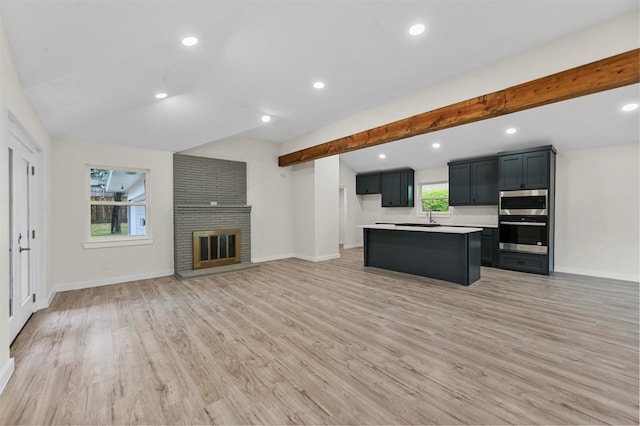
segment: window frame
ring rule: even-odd
[[[439,185],[446,184],[448,190],[449,188],[449,183],[446,179],[441,181],[437,181],[423,182],[419,183],[416,187],[418,193],[416,199],[420,201],[417,203],[416,214],[417,217],[427,217],[428,213],[422,210],[423,200],[422,194],[424,185]],[[451,207],[449,204],[449,209],[445,212],[431,211],[431,218],[440,217],[451,217]],[[445,197],[437,197],[438,200]],[[431,197],[429,199],[435,199],[437,198]]]
[[[85,215],[85,239],[82,244],[85,249],[126,246],[145,245],[153,243],[151,221],[150,173],[150,169],[131,167],[108,166],[103,164],[85,164],[85,173],[86,202]],[[136,202],[124,201],[95,201],[91,200],[91,169],[100,169],[118,171],[144,173],[144,184],[145,200]],[[120,235],[95,237],[91,235],[91,207],[95,205],[124,206],[124,207],[135,206],[145,206],[145,235]]]

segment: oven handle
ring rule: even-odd
[[[517,222],[501,221],[500,224],[507,225],[512,225],[521,226],[519,225],[528,226],[536,226],[543,227],[547,225],[546,223],[534,222]]]

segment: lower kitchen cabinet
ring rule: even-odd
[[[482,266],[496,267],[498,263],[498,248],[499,244],[498,237],[498,232],[497,228],[483,228],[481,235],[481,262]]]
[[[500,251],[499,254],[499,264],[500,268],[548,275],[549,273],[549,263],[548,256],[532,254]]]

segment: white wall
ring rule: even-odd
[[[278,168],[278,145],[271,142],[246,139],[248,140],[235,140],[211,143],[183,152],[183,154],[247,162],[247,203],[252,206],[251,219],[252,262],[259,262],[289,257],[293,256],[293,201],[294,195],[292,173],[291,168]]]
[[[339,158],[335,156],[306,163],[292,167],[294,201],[293,205],[294,219],[292,223],[294,231],[294,256],[308,261],[321,261],[339,257],[339,203],[338,199],[339,187]]]
[[[50,156],[51,141],[38,116],[22,90],[3,25],[0,19],[0,170],[1,174],[0,179],[0,241],[5,242],[9,241],[9,203],[7,167],[8,163],[8,116],[10,112],[36,143],[40,149],[36,161],[39,169],[38,182],[44,183],[38,190],[42,204],[41,211],[47,211],[49,207],[49,173],[51,161]],[[9,358],[8,304],[6,302],[9,298],[9,256],[5,248],[0,256],[0,317],[0,375],[0,392],[13,371],[13,360]],[[42,260],[38,267],[36,284],[41,300],[38,306],[43,306],[44,295],[52,286],[49,272],[51,263],[47,258],[47,253],[51,253],[52,241],[50,237],[50,220],[40,211],[41,220],[36,225],[39,229],[42,238],[34,244],[39,253],[33,255]]]
[[[344,244],[345,237],[346,215],[346,209],[345,194],[346,196],[345,188],[341,187],[339,189],[339,211],[340,215],[339,220],[339,243]]]
[[[555,271],[636,281],[640,281],[639,262],[640,231],[639,227],[640,215],[639,199],[640,189],[640,156],[638,143],[605,148],[558,153],[557,160]]]
[[[366,224],[363,220],[363,203],[360,197],[355,193],[356,179],[356,173],[349,166],[340,161],[339,178],[339,184],[344,190],[346,194],[346,202],[345,206],[346,212],[346,218],[343,231],[344,239],[343,243],[345,249],[362,246],[362,229],[356,227],[357,225]]]
[[[339,257],[339,202],[338,198],[339,180],[339,156],[334,156],[314,161],[314,186],[315,208],[315,261],[331,259]]]
[[[110,145],[88,143],[84,141],[71,141],[55,140],[53,152],[54,169],[52,175],[52,205],[50,216],[55,226],[52,233],[55,249],[51,254],[53,265],[53,278],[56,291],[60,291],[169,275],[173,274],[173,153]],[[148,193],[147,226],[153,238],[153,244],[122,247],[96,248],[84,248],[82,243],[87,240],[89,183],[87,164],[121,168],[149,169],[147,189]]]
[[[293,218],[292,222],[293,228],[293,252],[296,257],[311,261],[315,259],[315,203],[314,188],[315,171],[314,162],[310,162],[292,167],[293,191]]]

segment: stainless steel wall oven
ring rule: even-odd
[[[501,217],[499,224],[499,237],[500,235],[499,249],[504,250],[531,253],[540,254],[548,254],[548,222],[546,216],[511,216],[509,217]]]
[[[499,229],[499,250],[540,254],[547,254],[549,242],[548,221],[548,190],[539,189],[534,190],[504,191],[500,192]]]

